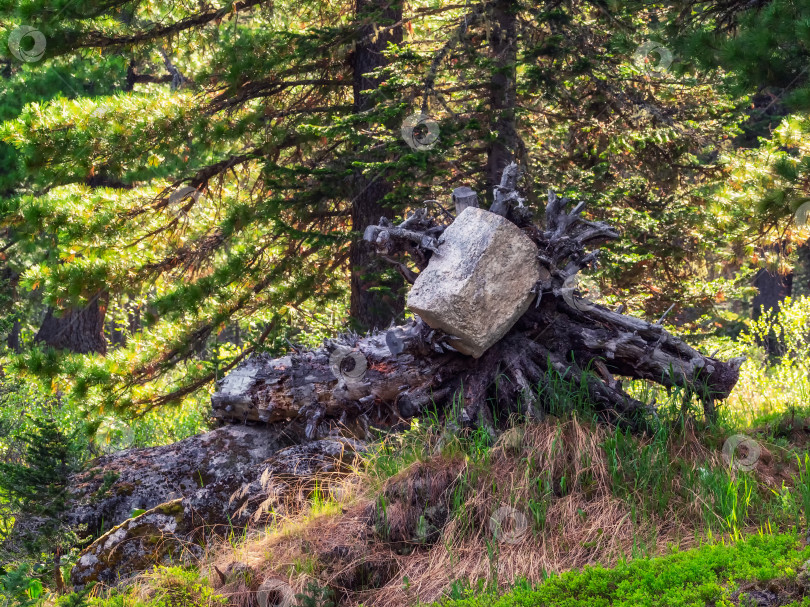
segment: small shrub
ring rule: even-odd
[[[321,586],[314,581],[310,580],[305,588],[304,592],[295,595],[299,607],[335,607],[334,596],[334,591],[326,586]]]

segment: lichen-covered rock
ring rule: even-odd
[[[69,513],[71,519],[91,525],[106,513],[115,525],[82,552],[71,573],[71,581],[78,589],[93,581],[114,584],[154,565],[171,560],[195,558],[207,535],[260,520],[267,511],[277,513],[308,498],[318,482],[327,476],[331,479],[348,470],[355,457],[364,447],[363,443],[342,437],[332,437],[305,444],[278,448],[284,442],[267,429],[232,425],[167,447],[134,450],[97,461],[98,467],[83,474],[83,482],[73,492],[81,498]],[[161,504],[149,504],[167,495],[171,497]],[[138,509],[147,511],[130,518]],[[123,517],[123,522],[112,517]]]
[[[165,446],[128,450],[97,459],[90,468],[71,479],[71,506],[67,516],[73,528],[86,529],[89,535],[98,535],[132,517],[134,512],[150,509],[179,498],[187,498],[189,506],[210,524],[228,524],[227,513],[223,507],[235,490],[254,478],[262,463],[292,442],[285,434],[266,427],[230,425]]]
[[[531,291],[540,276],[537,246],[516,225],[503,217],[479,208],[467,207],[443,233],[439,239],[438,253],[433,255],[426,269],[419,274],[408,296],[407,305],[429,325],[455,337],[450,343],[457,350],[477,358],[506,334],[528,308],[534,296]]]
[[[99,582],[110,585],[118,583],[157,564],[199,557],[202,551],[200,546],[188,541],[195,528],[194,514],[185,499],[177,499],[161,505],[126,521],[112,529],[94,542],[80,554],[71,572],[71,580],[75,588],[80,589],[91,582]]]
[[[243,485],[231,498],[236,507],[234,513],[234,521],[242,522],[246,518],[252,519],[254,523],[283,514],[289,510],[298,508],[317,487],[325,496],[332,488],[331,484],[343,473],[349,472],[358,454],[365,450],[365,443],[344,437],[331,437],[326,439],[286,448],[278,452],[257,468],[255,478]]]

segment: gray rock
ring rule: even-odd
[[[203,550],[197,545],[188,541],[199,521],[195,519],[187,499],[177,499],[158,506],[115,527],[94,542],[80,554],[71,572],[71,581],[76,589],[82,589],[89,583],[101,582],[110,586],[129,580],[132,576],[159,564],[166,564],[178,559],[192,562],[201,556]]]
[[[502,337],[526,311],[534,296],[531,290],[539,278],[540,268],[535,244],[515,225],[503,217],[482,209],[467,207],[444,232],[439,240],[439,252],[432,257],[427,267],[416,280],[407,300],[408,306],[433,328],[441,330],[457,338],[450,344],[459,351],[477,358]]]
[[[336,436],[286,448],[278,452],[259,466],[250,482],[244,483],[231,497],[232,520],[239,524],[245,524],[249,521],[254,524],[271,522],[277,516],[296,511],[316,487],[324,496],[331,492],[337,493],[341,490],[340,477],[351,471],[357,455],[365,450],[365,443],[351,439]]]
[[[149,510],[178,498],[187,498],[195,511],[212,523],[229,523],[224,507],[235,489],[252,479],[261,465],[280,450],[290,446],[292,441],[283,433],[257,426],[230,425],[165,446],[126,450],[95,460],[89,469],[71,478],[71,498],[67,519],[73,528],[83,528],[93,535],[102,533],[132,517],[134,511]]]
[[[362,442],[342,437],[332,437],[301,445],[285,446],[278,434],[266,428],[229,426],[164,447],[131,450],[98,460],[95,467],[76,478],[69,519],[92,530],[109,524],[116,525],[82,551],[71,572],[71,581],[77,589],[93,582],[117,584],[152,566],[180,558],[192,562],[200,555],[208,534],[222,534],[283,512],[287,505],[301,505],[316,487],[329,491],[330,484],[349,471],[356,455],[366,447]],[[137,515],[133,510],[147,510]]]

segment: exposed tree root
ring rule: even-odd
[[[578,272],[596,263],[598,246],[619,236],[609,225],[582,219],[583,202],[567,212],[568,200],[550,191],[545,216],[545,230],[534,224],[516,189],[517,165],[508,166],[495,194],[493,209],[520,227],[539,247],[540,271],[534,291],[538,298],[508,334],[476,360],[454,351],[444,335],[419,320],[367,336],[348,335],[315,351],[297,352],[282,358],[254,357],[222,381],[212,400],[216,414],[224,419],[273,422],[303,420],[307,439],[326,434],[340,426],[354,434],[365,435],[373,425],[391,427],[402,419],[417,415],[431,405],[456,417],[461,424],[490,427],[513,412],[540,418],[560,396],[555,392],[561,381],[585,393],[598,414],[610,422],[640,428],[656,410],[626,394],[616,376],[647,380],[701,398],[707,418],[715,418],[717,401],[727,398],[737,381],[743,357],[724,362],[702,354],[656,324],[616,312],[578,297],[575,282]],[[386,219],[366,230],[365,236],[382,255],[394,262],[408,281],[413,282],[437,248],[444,226],[421,210],[396,227]],[[411,267],[403,255],[411,257]]]

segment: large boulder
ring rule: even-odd
[[[408,296],[407,305],[433,328],[441,330],[456,338],[449,343],[457,350],[477,358],[506,334],[528,308],[534,296],[532,290],[540,274],[537,246],[516,225],[503,217],[479,208],[467,207],[443,233],[439,239],[438,253],[433,255],[427,267],[417,278]]]
[[[231,497],[235,491],[261,473],[263,463],[291,444],[289,437],[279,429],[244,425],[229,425],[164,446],[126,450],[95,460],[88,469],[72,477],[70,506],[66,516],[68,521],[80,534],[98,538],[83,551],[71,572],[71,581],[78,589],[93,581],[114,584],[156,564],[182,556],[196,556],[194,546],[204,543],[206,534],[220,534],[231,526]]]
[[[93,582],[115,585],[156,564],[197,558],[210,535],[220,535],[284,513],[289,506],[302,506],[315,488],[328,490],[341,474],[349,471],[357,453],[364,449],[364,443],[337,436],[307,443],[279,448],[284,443],[275,429],[244,426],[229,426],[164,447],[131,450],[98,461],[96,466],[84,474],[74,490],[75,501],[68,518],[97,530],[104,515],[104,528],[113,525],[81,553],[71,572],[71,581],[77,589]]]
[[[130,518],[138,511],[149,510],[178,498],[189,498],[190,506],[204,518],[214,523],[227,524],[227,516],[222,507],[242,484],[252,481],[261,465],[278,451],[291,445],[292,441],[282,432],[259,426],[230,425],[165,446],[126,450],[95,460],[87,470],[71,478],[71,501],[68,520],[74,528],[87,530],[90,535],[100,535]]]

